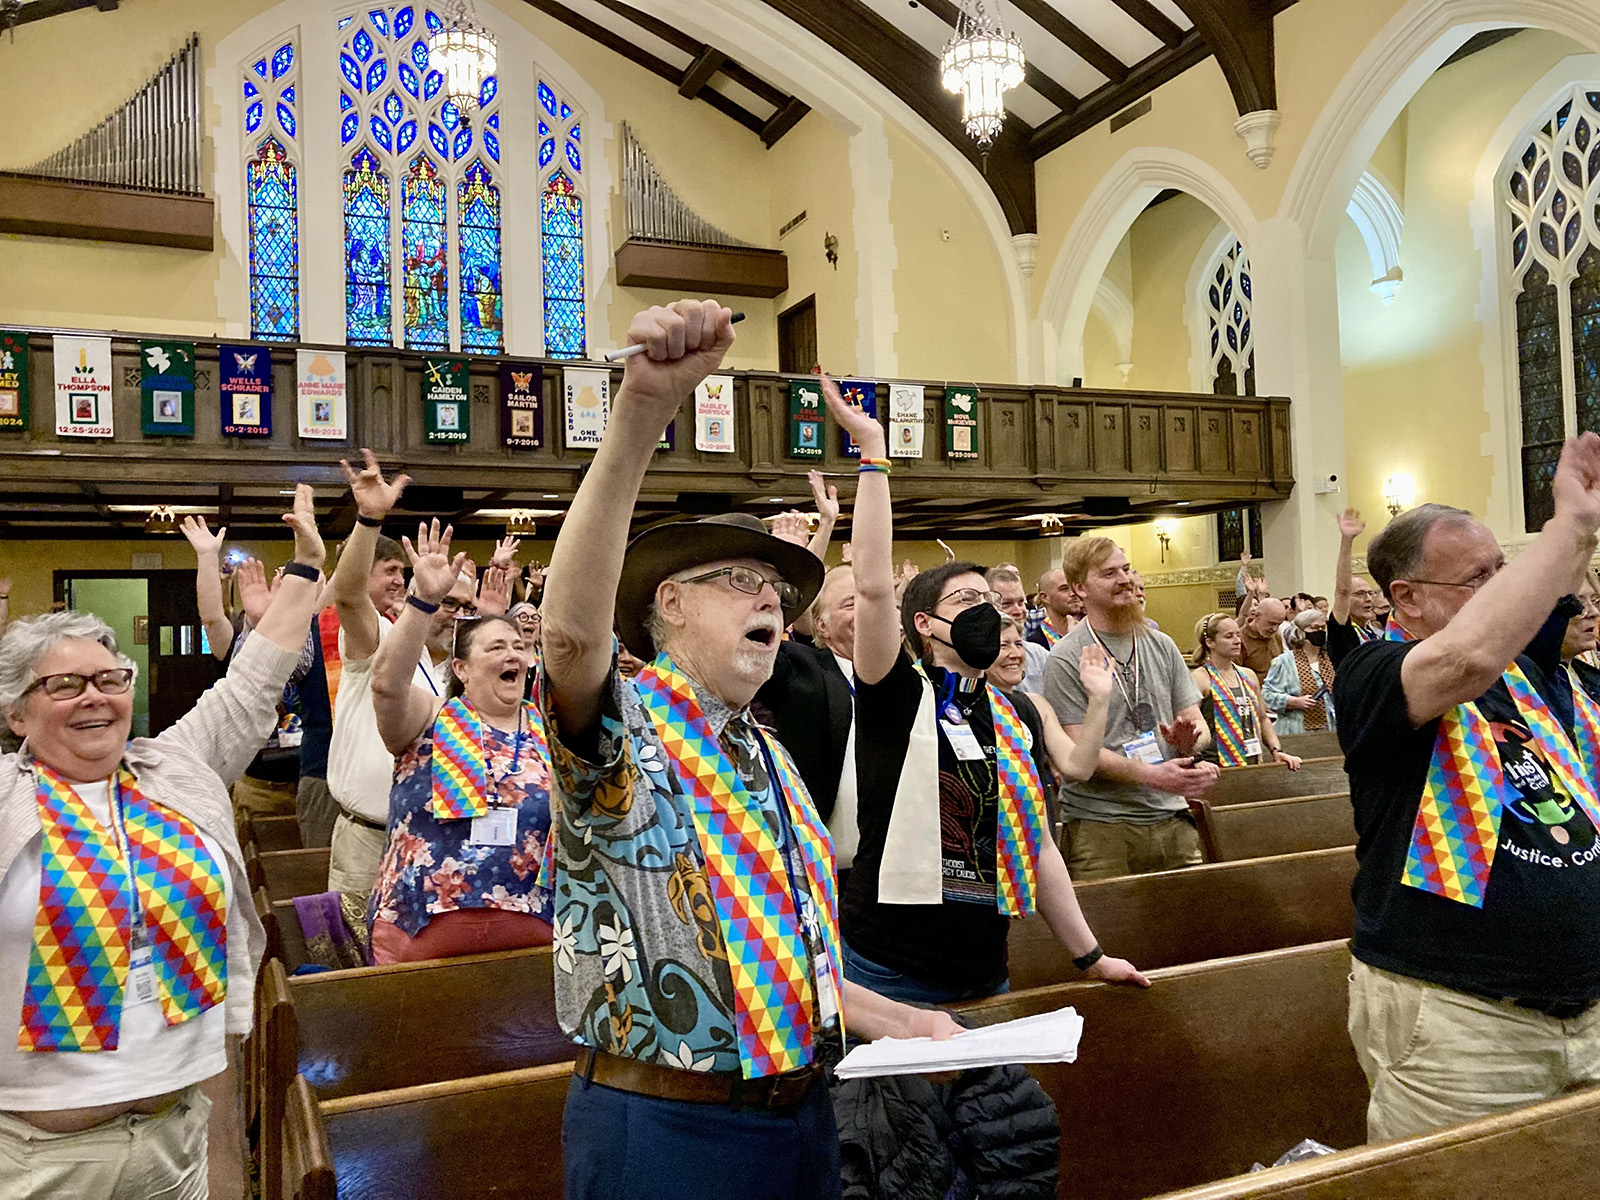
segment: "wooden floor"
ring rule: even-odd
[[[229,1037],[228,1070],[202,1084],[202,1090],[213,1104],[209,1124],[209,1200],[250,1200],[243,1125],[242,1102],[243,1091],[239,1076],[240,1038]]]

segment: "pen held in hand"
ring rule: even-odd
[[[635,344],[618,350],[606,353],[603,357],[606,362],[610,363],[620,361],[645,352],[646,347],[642,344]],[[736,324],[745,319],[745,313],[735,311],[731,317],[731,323]]]

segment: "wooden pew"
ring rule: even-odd
[[[1085,917],[1107,951],[1146,970],[1347,937],[1353,932],[1350,887],[1357,869],[1352,847],[1212,864],[1185,869],[1076,884],[1075,891]],[[1014,991],[1081,979],[1068,953],[1039,915],[1014,923],[1010,936],[1010,977]]]
[[[1350,797],[1341,795],[1314,796],[1214,808],[1206,799],[1188,801],[1200,834],[1206,862],[1222,862],[1294,853],[1339,846],[1354,846],[1356,839]]]
[[[258,889],[266,887],[266,880],[255,842],[241,842],[241,852],[245,867],[247,879],[252,892]]]
[[[297,1078],[291,1091],[285,1137],[288,1178],[295,1200],[388,1200],[399,1197],[516,1197],[520,1200],[561,1200],[564,1192],[561,1147],[562,1113],[572,1071],[571,1061],[552,1065],[318,1102],[304,1078]]]
[[[251,818],[250,823],[253,838],[260,852],[295,849],[301,848],[302,844],[297,819],[291,816]]]
[[[274,901],[290,900],[299,896],[312,895],[327,891],[330,852],[328,848],[297,849],[261,852],[257,857],[261,870],[263,883]]]
[[[309,957],[297,913],[291,900],[273,901],[263,886],[255,891],[254,898],[257,914],[266,932],[265,959],[279,959],[283,964],[286,972],[291,973],[309,961]]]
[[[1272,763],[1224,769],[1206,796],[1215,806],[1256,802],[1265,800],[1348,791],[1348,778],[1344,769],[1344,758],[1305,759],[1299,771],[1291,772],[1284,764]]]
[[[1591,1089],[1512,1112],[1488,1117],[1421,1136],[1341,1151],[1332,1155],[1165,1195],[1164,1200],[1363,1200],[1504,1200],[1512,1196],[1543,1200],[1591,1200],[1600,1190],[1600,1169],[1593,1150],[1600,1137],[1600,1090]]]
[[[1343,751],[1335,731],[1319,731],[1313,732],[1280,736],[1279,740],[1286,752],[1305,758],[1342,757]]]
[[[1077,1062],[1029,1067],[1056,1103],[1061,1123],[1061,1196],[1129,1200],[1247,1172],[1254,1161],[1270,1162],[1307,1136],[1339,1149],[1364,1142],[1367,1087],[1346,1032],[1348,953],[1346,942],[1337,941],[1156,971],[1149,990],[1085,982],[1006,995],[962,1007],[967,1015],[987,1023],[1074,1006],[1086,1022]]]

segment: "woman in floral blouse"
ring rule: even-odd
[[[370,907],[373,959],[381,964],[548,944],[551,940],[551,895],[536,885],[550,827],[548,754],[539,709],[524,701],[528,664],[521,632],[509,618],[496,616],[457,622],[448,700],[412,685],[412,672],[431,624],[431,613],[457,580],[466,555],[449,556],[450,529],[440,535],[437,520],[430,530],[420,528],[417,548],[405,543],[413,562],[415,592],[376,653],[372,692],[380,735],[397,760],[389,814],[389,836]]]

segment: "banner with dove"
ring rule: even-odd
[[[924,387],[913,384],[893,384],[890,388],[890,401],[888,451],[891,458],[921,458],[923,454],[924,430]]]
[[[423,361],[422,393],[424,413],[424,441],[430,444],[448,443],[463,444],[470,441],[470,397],[469,370],[465,359],[426,357]]]
[[[731,375],[709,375],[695,388],[695,447],[697,451],[719,453],[734,453],[734,379]]]
[[[341,351],[297,350],[296,382],[298,405],[298,433],[301,438],[312,439],[346,440],[349,436],[345,353]]]
[[[225,436],[268,438],[272,433],[272,371],[270,353],[264,346],[223,345],[219,347],[219,388],[221,411],[221,432]]]
[[[141,431],[146,436],[194,437],[195,396],[195,353],[193,343],[145,340],[140,343],[141,378]]]
[[[500,417],[502,445],[506,448],[524,450],[541,449],[544,445],[545,431],[543,407],[543,382],[541,365],[534,363],[501,362],[499,371],[500,383]]]
[[[855,380],[841,380],[838,385],[842,396],[846,403],[857,408],[874,419],[878,418],[877,386],[876,382]],[[840,433],[842,455],[849,458],[859,459],[861,455],[860,446],[842,429]]]
[[[21,332],[0,330],[0,429],[23,430],[29,426],[28,334]]]
[[[950,460],[975,460],[979,458],[978,391],[976,387],[952,387],[945,389],[945,442],[946,458]]]
[[[79,337],[57,334],[54,339],[54,360],[56,415],[55,431],[58,436],[112,438],[114,434],[111,345],[110,337]]]
[[[567,449],[597,450],[601,442],[609,415],[611,380],[611,371],[603,368],[563,368],[563,396]]]

